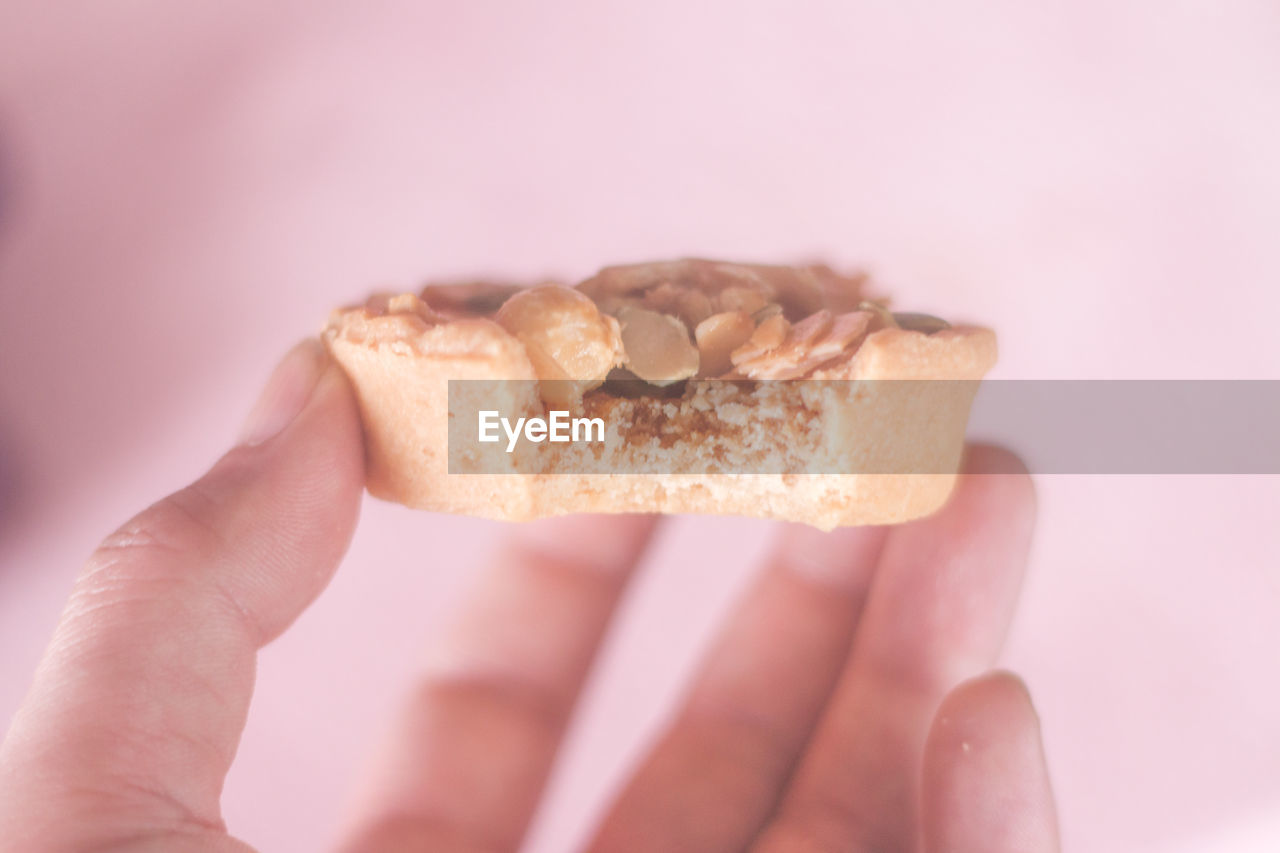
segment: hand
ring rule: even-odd
[[[601,823],[593,850],[824,850],[1056,851],[1054,810],[1034,710],[1017,678],[989,673],[1017,598],[1034,513],[1032,489],[1025,473],[964,477],[951,504],[935,517],[890,529],[848,529],[828,534],[787,526],[755,583],[732,615],[667,731]],[[257,649],[284,630],[326,585],[354,529],[364,474],[357,411],[342,373],[310,342],[287,356],[251,417],[243,441],[199,481],[145,511],[106,540],[88,562],[0,753],[0,850],[246,850],[224,829],[218,799],[248,711]],[[361,800],[358,820],[344,850],[514,850],[529,823],[585,675],[624,586],[656,524],[648,517],[567,518],[516,526],[410,701]],[[969,471],[1010,470],[1010,456],[994,449],[973,449]]]

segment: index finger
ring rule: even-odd
[[[449,849],[516,849],[535,809],[581,687],[623,589],[654,531],[655,516],[568,516],[515,526],[450,633],[438,647],[410,698],[359,806],[355,834],[348,850]]]

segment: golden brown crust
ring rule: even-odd
[[[928,514],[943,504],[954,483],[954,473],[902,474],[590,474],[513,473],[448,474],[448,379],[540,379],[522,342],[489,317],[513,291],[454,291],[445,298],[429,289],[422,296],[375,297],[363,306],[334,312],[322,338],[352,380],[365,426],[369,492],[419,508],[517,521],[572,512],[638,512],[736,514],[800,521],[819,527],[895,523]],[[743,405],[743,431],[732,435],[700,436],[678,407],[707,405],[692,387],[669,413],[682,430],[660,449],[671,470],[681,470],[719,440],[721,451],[754,447],[803,448],[830,460],[831,470],[856,470],[849,462],[892,439],[904,470],[953,472],[958,468],[973,383],[957,383],[943,398],[911,399],[901,394],[856,400],[838,390],[823,390],[826,421],[817,424],[803,411],[771,422],[768,430],[752,424],[752,405],[769,405],[762,396]],[[667,264],[606,269],[579,287],[605,310],[610,297],[635,295],[672,313],[704,310],[693,300],[680,298],[691,291],[707,293],[713,306],[730,287],[756,292],[781,305],[793,324],[820,310],[848,316],[862,303],[861,278],[837,276],[826,268],[744,267],[707,261],[684,261]],[[995,336],[987,329],[959,326],[928,334],[893,327],[860,333],[855,343],[804,374],[812,379],[980,379],[996,360]],[[541,413],[545,407],[530,383],[509,383],[512,410]],[[623,407],[632,419],[655,405],[654,400],[628,402],[595,392],[592,405]],[[612,470],[629,470],[655,451],[637,440]],[[556,458],[570,463],[581,449],[571,445]],[[727,297],[750,309],[751,298],[735,291]],[[664,281],[679,285],[647,298]]]

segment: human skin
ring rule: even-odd
[[[950,504],[931,518],[891,528],[849,528],[827,534],[787,525],[710,651],[669,727],[598,825],[590,847],[601,851],[690,850],[1057,851],[1055,812],[1035,712],[1020,680],[993,667],[1016,602],[1035,513],[1030,478],[1006,451],[975,446]],[[196,483],[145,510],[105,540],[88,561],[0,752],[0,850],[246,850],[221,820],[219,797],[249,710],[257,650],[287,628],[331,578],[354,531],[364,477],[359,419],[347,380],[314,341],[287,355],[251,415],[240,442]],[[611,615],[659,520],[642,516],[574,517],[514,526],[433,657],[361,788],[342,851],[516,849],[529,825],[580,689]]]

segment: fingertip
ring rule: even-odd
[[[778,561],[792,572],[808,580],[838,588],[863,590],[867,586],[889,533],[889,527],[880,526],[844,527],[825,532],[805,524],[795,523],[781,523],[777,538]]]
[[[942,748],[954,748],[962,742],[972,746],[971,741],[1019,729],[1029,720],[1038,730],[1039,720],[1026,685],[1017,675],[1005,670],[995,670],[963,682],[944,697],[935,716],[934,730],[930,737]]]
[[[999,445],[979,442],[966,444],[963,468],[966,474],[996,474],[1029,475],[1029,471],[1024,461],[1012,451]]]
[[[335,467],[335,473],[344,487],[349,491],[353,488],[357,494],[363,489],[365,475],[364,436],[359,406],[353,387],[341,366],[321,347],[320,374],[310,398],[298,417],[288,429],[302,432],[301,439],[321,446],[314,448],[322,455],[314,462]]]
[[[1037,502],[1034,481],[1025,462],[1009,449],[994,444],[973,443],[966,446],[962,467],[962,473],[966,481],[980,483],[987,487],[1007,492],[1018,504],[1025,505],[1034,513]],[[996,478],[984,475],[1001,475]]]
[[[251,418],[247,434],[259,440],[241,442],[219,460],[203,478],[180,494],[199,494],[199,513],[208,527],[221,532],[221,541],[258,554],[253,567],[229,574],[221,583],[244,596],[245,606],[257,611],[265,642],[278,634],[320,593],[349,545],[358,518],[365,477],[363,437],[357,401],[346,375],[317,340],[296,345],[278,366]],[[282,426],[283,410],[297,408]],[[275,422],[274,433],[262,438],[269,425]],[[305,388],[305,397],[299,402],[295,397]]]
[[[507,541],[517,547],[534,551],[570,564],[584,566],[606,573],[622,572],[632,565],[647,546],[661,522],[661,516],[654,514],[576,514],[551,517],[513,525]]]
[[[277,540],[310,557],[312,565],[326,567],[332,572],[354,533],[365,481],[363,432],[356,397],[342,368],[319,346],[318,377],[307,401],[293,421],[274,438],[249,452],[261,452],[260,490],[256,496],[246,495],[245,505],[257,507],[264,525],[269,525]]]
[[[306,339],[293,347],[276,366],[247,417],[242,429],[239,444],[252,447],[269,440],[286,428],[298,415],[310,399],[327,362],[327,354],[318,340]]]
[[[343,369],[318,339],[308,338],[291,348],[276,366],[245,421],[238,442],[218,463],[205,480],[227,475],[230,468],[252,478],[277,463],[301,455],[310,457],[310,473],[322,474],[336,488],[347,491],[362,489],[364,480],[363,430],[356,395]],[[291,473],[302,475],[309,473],[301,468]]]
[[[1008,670],[996,669],[965,681],[956,687],[948,698],[971,701],[978,698],[1005,704],[1021,702],[1030,703],[1030,693],[1024,681],[1016,674]]]
[[[925,850],[1004,852],[1008,851],[1057,851],[1056,812],[1041,740],[1039,720],[1026,685],[1014,674],[996,670],[965,682],[946,695],[935,716],[925,747],[922,799],[922,823]]]

